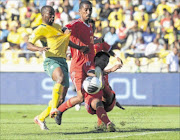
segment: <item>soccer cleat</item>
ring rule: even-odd
[[[54,119],[55,119],[55,122],[59,125],[61,125],[61,121],[63,112],[58,111],[57,114]]]
[[[50,117],[53,118],[58,114],[58,109],[56,108],[52,108],[54,109],[51,109],[50,113]]]
[[[104,123],[102,123],[98,125],[94,128],[98,131],[105,131],[106,129],[106,127]]]
[[[38,117],[37,115],[34,119],[34,123],[38,124],[40,126],[41,130],[49,130],[47,126],[46,125],[45,121],[43,121],[43,122],[38,119]]]
[[[116,131],[115,126],[112,122],[111,122],[107,124],[107,131],[110,132],[115,132]]]

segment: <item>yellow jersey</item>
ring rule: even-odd
[[[45,24],[41,24],[35,29],[30,37],[29,42],[31,42],[33,44],[38,40],[44,40],[47,42],[43,42],[43,47],[45,44],[50,48],[49,50],[45,52],[45,56],[48,57],[61,57],[66,58],[66,53],[68,46],[71,33],[65,35],[61,29],[61,27],[57,24],[49,25]]]

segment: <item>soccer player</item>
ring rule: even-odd
[[[113,98],[112,102],[110,103],[106,101],[108,100],[104,100],[103,95],[104,97],[104,90],[100,90],[99,92],[95,94],[91,94],[85,93],[85,105],[87,112],[93,115],[94,114],[96,114],[98,118],[98,122],[101,123],[97,126],[102,129],[103,129],[104,124],[106,126],[104,127],[107,131],[114,132],[115,130],[115,126],[109,119],[106,112],[108,112],[112,110],[114,106],[116,101],[115,96],[115,94],[112,94]],[[108,53],[101,51],[97,53],[94,59],[96,68],[100,68],[103,72],[104,69],[107,65],[108,64],[110,55]],[[88,76],[92,75],[97,72],[93,72],[92,70],[87,73]],[[93,76],[97,76],[99,75],[95,75]],[[83,66],[85,67],[87,66]],[[85,69],[87,68],[83,68]],[[110,95],[109,97],[111,97]]]
[[[101,52],[102,50],[108,52],[112,56],[117,58],[117,61],[116,66],[115,64],[112,68],[105,70],[103,68],[103,72],[105,73],[103,77],[104,84],[104,88],[102,89],[103,91],[103,95],[102,100],[106,109],[107,112],[111,111],[113,109],[114,105],[115,105],[120,108],[124,110],[124,109],[117,101],[116,103],[115,93],[112,89],[110,85],[109,86],[108,78],[108,74],[112,72],[114,72],[118,69],[122,67],[123,63],[121,59],[117,56],[116,55],[112,50],[112,47],[102,40],[101,43],[94,44],[95,53]],[[89,25],[90,23],[93,29],[93,33],[95,30],[95,21],[91,19],[89,21]],[[98,117],[98,124],[97,124],[99,128],[102,124],[102,122]],[[94,36],[94,40],[98,39],[98,38]],[[100,62],[99,66],[101,64]]]
[[[67,29],[63,31],[59,25],[53,23],[54,21],[55,13],[54,9],[50,6],[43,6],[41,10],[42,17],[43,23],[34,30],[32,34],[28,43],[28,49],[32,51],[36,51],[45,52],[46,60],[45,58],[44,65],[44,69],[47,74],[51,77],[54,82],[54,84],[52,92],[52,99],[49,103],[48,107],[38,116],[34,118],[34,122],[39,125],[42,130],[48,130],[47,125],[46,127],[45,119],[49,114],[51,112],[55,110],[57,110],[57,108],[59,101],[59,95],[62,103],[64,99],[69,86],[69,82],[68,69],[66,61],[66,53],[68,45],[72,47],[80,50],[79,52],[85,53],[89,50],[88,47],[84,46],[79,46],[69,41],[71,33],[70,30]],[[46,47],[39,47],[35,45],[35,42],[40,39],[45,46]]]

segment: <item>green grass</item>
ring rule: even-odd
[[[67,111],[63,115],[62,125],[60,126],[56,125],[53,119],[47,117],[46,121],[49,131],[44,131],[40,130],[39,126],[33,123],[33,118],[41,112],[47,106],[43,105],[0,105],[0,140],[37,140],[74,140],[84,140],[88,139],[91,140],[108,139],[119,140],[123,139],[134,140],[132,139],[141,140],[180,140],[180,107],[134,107],[126,106],[126,111],[120,110],[116,106],[112,112],[108,113],[110,120],[114,122],[117,128],[117,132],[97,132],[95,129],[97,119],[96,115],[92,115],[88,114],[83,105],[80,111],[77,111],[73,108]]]

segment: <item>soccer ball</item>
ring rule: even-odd
[[[101,87],[101,83],[99,79],[96,77],[86,77],[86,78],[83,82],[83,87],[86,92],[90,94],[95,94],[100,91]]]

